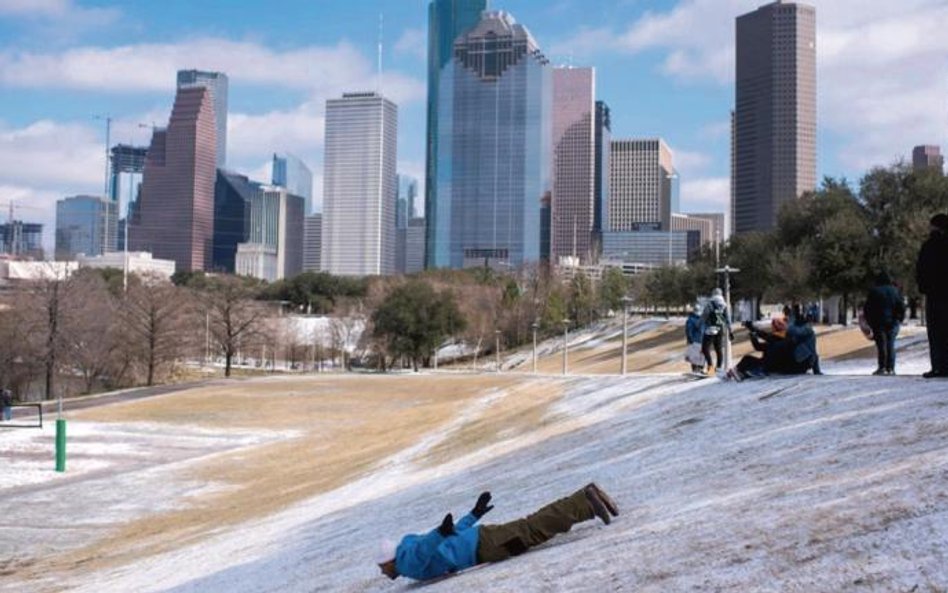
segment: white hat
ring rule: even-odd
[[[379,542],[379,546],[376,558],[376,564],[382,564],[395,559],[397,547],[395,542],[389,539],[384,539]]]

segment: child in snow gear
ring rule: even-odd
[[[948,214],[938,214],[930,220],[931,232],[929,239],[923,244],[918,257],[916,273],[917,284],[921,293],[926,296],[926,319],[932,369],[922,375],[926,378],[948,377],[948,277],[944,272],[945,261],[948,260]]]
[[[440,526],[424,535],[409,534],[395,547],[384,541],[378,564],[381,572],[393,580],[402,575],[417,580],[430,580],[483,563],[501,561],[521,554],[561,533],[568,532],[573,525],[597,517],[607,524],[619,513],[617,504],[593,482],[571,495],[550,504],[523,519],[499,525],[477,525],[477,521],[492,508],[490,492],[483,492],[471,512],[455,524],[450,513],[445,516]]]
[[[723,340],[726,335],[733,341],[733,336],[729,311],[720,288],[714,288],[711,299],[706,306],[702,315],[702,321],[704,325],[704,333],[702,347],[705,360],[707,374],[712,374],[716,369],[720,369],[723,365]],[[716,367],[712,365],[711,352],[713,346],[716,356]]]
[[[686,354],[686,359],[690,364],[693,373],[698,373],[703,371],[704,367],[701,362],[703,359],[703,350],[704,328],[701,316],[702,310],[700,304],[695,304],[694,308],[687,319],[685,327],[685,331],[687,347]]]
[[[895,374],[895,362],[896,358],[895,343],[901,325],[905,319],[905,307],[903,297],[886,272],[880,272],[875,279],[874,287],[869,291],[863,310],[865,319],[870,329],[877,348],[878,360],[878,369],[872,374],[877,375]]]

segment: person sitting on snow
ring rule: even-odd
[[[757,351],[761,352],[762,356],[745,355],[734,368],[728,371],[728,377],[739,381],[751,377],[759,377],[774,373],[781,373],[792,358],[793,348],[792,342],[787,339],[787,323],[783,317],[775,317],[771,323],[771,333],[765,333],[755,328],[751,322],[744,323],[748,330],[752,346]]]
[[[499,525],[476,525],[482,516],[492,509],[490,492],[482,492],[471,512],[455,524],[450,513],[445,516],[440,526],[423,535],[411,534],[404,536],[397,546],[391,541],[383,541],[377,563],[382,573],[392,579],[402,575],[420,581],[441,577],[483,563],[502,561],[521,554],[561,533],[568,532],[573,525],[597,517],[607,524],[619,513],[616,503],[593,482],[569,496],[547,505],[525,518]]]

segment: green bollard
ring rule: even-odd
[[[66,420],[61,418],[56,420],[56,472],[65,472],[66,458]]]

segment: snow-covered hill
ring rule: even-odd
[[[595,480],[618,499],[624,513],[609,527],[591,521],[519,559],[477,569],[424,587],[431,591],[944,591],[948,580],[948,382],[925,382],[919,378],[826,377],[786,378],[736,385],[710,381],[688,382],[672,375],[628,379],[579,377],[562,380],[564,392],[539,425],[438,465],[428,455],[485,411],[475,406],[455,421],[419,438],[414,448],[395,452],[370,475],[275,515],[224,531],[196,544],[106,570],[56,575],[54,582],[32,584],[79,591],[257,592],[394,591],[415,589],[408,581],[390,582],[378,575],[372,561],[378,538],[433,528],[446,511],[465,512],[483,488],[493,491],[497,507],[484,521],[507,522]],[[76,521],[96,502],[75,500]],[[0,591],[24,591],[23,583],[0,581]],[[480,405],[490,407],[504,394],[492,392]],[[36,521],[43,521],[43,506],[36,507]]]

